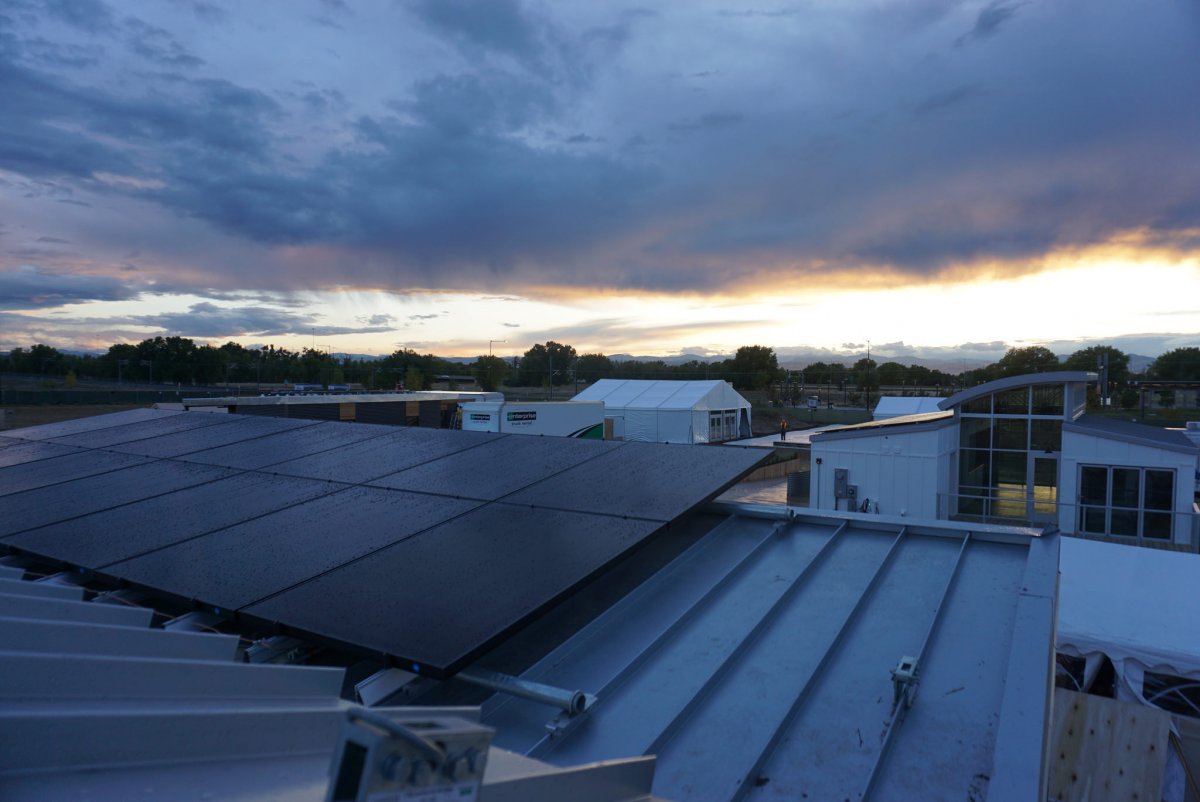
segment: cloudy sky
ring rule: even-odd
[[[911,350],[1134,338],[1143,352],[1200,342],[1200,3],[1190,0],[815,0],[750,4],[696,0],[652,4],[503,0],[283,0],[246,3],[215,0],[5,0],[0,5],[0,350],[42,342],[79,350],[169,333],[208,340],[385,354],[403,346],[444,354],[513,353],[550,338],[604,353],[721,352],[749,343],[851,350],[869,341]]]

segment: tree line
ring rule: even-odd
[[[158,336],[135,344],[113,344],[104,354],[72,354],[41,344],[0,355],[0,371],[77,379],[87,378],[186,385],[257,384],[353,384],[368,389],[425,389],[441,376],[457,381],[472,378],[486,391],[505,386],[538,387],[589,384],[599,379],[722,379],[741,390],[787,389],[812,385],[871,392],[881,388],[934,390],[942,393],[1007,376],[1058,370],[1096,370],[1101,357],[1107,356],[1110,388],[1120,394],[1132,378],[1128,355],[1111,345],[1090,346],[1061,359],[1042,346],[1009,349],[997,363],[955,374],[918,365],[862,358],[851,364],[817,361],[798,369],[782,369],[773,348],[759,345],[741,346],[730,359],[669,364],[662,360],[615,360],[601,353],[578,354],[573,346],[552,341],[536,344],[519,357],[480,356],[470,364],[404,349],[376,359],[334,355],[323,349],[247,348],[233,341],[220,346],[199,345],[189,338]],[[1141,378],[1169,381],[1200,381],[1200,347],[1182,347],[1159,355]]]

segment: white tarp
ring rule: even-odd
[[[1093,664],[1101,653],[1110,657],[1118,676],[1117,698],[1145,703],[1140,690],[1146,670],[1200,681],[1200,555],[1065,537],[1061,541],[1057,647],[1061,653],[1088,658]]]
[[[615,430],[615,419],[623,419],[624,439],[651,442],[702,443],[710,441],[710,432],[720,432],[714,439],[732,439],[749,435],[750,404],[726,382],[721,380],[669,381],[601,379],[575,396],[574,401],[604,401],[606,417],[614,418],[614,436],[619,436]],[[718,413],[716,428],[710,423],[710,413]],[[730,425],[724,425],[727,413],[730,417]]]

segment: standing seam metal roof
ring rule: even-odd
[[[484,704],[484,722],[498,728],[497,742],[509,749],[562,765],[634,754],[658,755],[654,795],[675,800],[755,798],[889,800],[985,798],[994,802],[1038,799],[1052,666],[1058,539],[1028,529],[910,521],[888,516],[805,513],[721,504],[721,511],[739,512],[524,673],[523,679],[562,687],[585,688],[601,700],[582,720],[546,722],[545,707],[501,695]],[[912,708],[894,708],[891,671],[906,656],[918,659],[918,682]]]

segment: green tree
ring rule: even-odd
[[[1030,346],[1022,348],[1010,348],[998,362],[988,368],[990,378],[998,378],[1059,370],[1061,366],[1057,356],[1047,348],[1040,346]]]
[[[606,355],[597,353],[598,354],[585,354],[579,357],[576,367],[576,372],[579,379],[584,382],[591,383],[603,378],[612,376],[614,369],[614,364]]]
[[[1071,354],[1062,364],[1062,368],[1066,370],[1099,372],[1099,359],[1107,353],[1109,360],[1109,366],[1108,379],[1111,385],[1124,386],[1129,379],[1129,356],[1113,346],[1100,345],[1087,347]]]
[[[425,380],[420,369],[414,365],[409,366],[405,374],[405,378],[404,383],[405,389],[412,391],[419,391],[425,389]]]
[[[898,363],[893,361],[889,361],[879,365],[876,374],[879,385],[888,386],[901,386],[907,383],[909,373],[909,369]]]
[[[861,357],[851,368],[851,376],[853,385],[860,389],[872,391],[879,387],[878,369],[874,360]]]
[[[737,389],[762,390],[782,377],[782,372],[778,365],[776,354],[771,347],[753,345],[739,347],[732,361],[732,382]]]
[[[476,381],[484,391],[493,391],[498,388],[508,372],[508,364],[504,359],[494,356],[480,356],[473,367],[472,372]]]
[[[520,362],[518,376],[518,383],[523,386],[541,386],[551,381],[556,385],[565,384],[568,380],[568,370],[576,359],[576,351],[572,346],[561,344],[554,341],[548,341],[544,344],[536,344],[525,353]]]
[[[1150,366],[1148,370],[1148,376],[1153,379],[1165,381],[1191,381],[1200,380],[1200,347],[1181,347],[1160,355]]]

